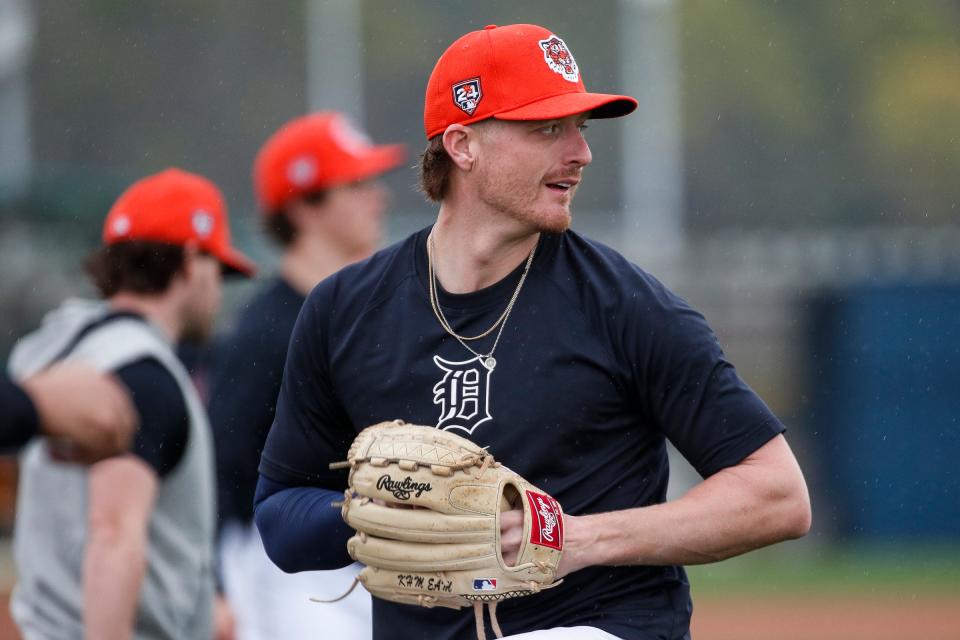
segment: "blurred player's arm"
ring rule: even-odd
[[[218,544],[222,539],[223,529],[227,523],[234,521],[245,524],[252,518],[252,499],[258,476],[257,470],[265,440],[273,420],[276,401],[280,388],[279,379],[282,375],[282,363],[275,364],[274,343],[249,337],[250,332],[244,327],[237,330],[217,345],[210,370],[209,417],[214,439],[218,496]],[[253,370],[248,366],[251,361],[258,364]]]
[[[184,397],[171,373],[155,359],[149,357],[124,366],[115,372],[115,376],[129,392],[140,422],[129,454],[103,461],[90,468],[87,545],[84,560],[84,625],[88,640],[130,638],[147,560],[148,525],[161,480],[180,463],[189,437],[189,417]]]
[[[89,640],[124,640],[132,638],[137,604],[146,564],[147,528],[158,487],[158,475],[144,461],[132,455],[125,455],[101,462],[91,467],[89,478],[88,536],[83,565],[84,615],[85,637]]]
[[[13,383],[5,379],[2,384],[4,412],[2,440],[4,446],[20,446],[39,431],[58,441],[60,451],[76,461],[91,463],[127,449],[137,424],[136,413],[125,390],[112,376],[101,374],[89,366],[73,363],[57,364],[26,379],[19,388]]]
[[[275,564],[287,572],[341,568],[352,562],[346,552],[346,541],[353,532],[342,520],[339,509],[330,504],[341,499],[348,480],[345,470],[331,471],[328,463],[344,460],[356,432],[338,399],[330,374],[326,339],[333,301],[328,299],[333,287],[328,281],[315,288],[302,307],[291,337],[274,420],[265,443],[259,466],[259,477],[255,499],[255,520],[268,555]]]

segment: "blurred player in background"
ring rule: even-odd
[[[329,572],[292,575],[283,573],[268,559],[253,521],[253,503],[260,453],[274,417],[290,335],[305,297],[319,281],[345,266],[370,256],[381,241],[388,193],[376,178],[401,164],[404,153],[400,145],[375,146],[340,113],[319,112],[290,121],[267,140],[256,159],[252,176],[267,233],[282,246],[280,275],[265,283],[240,314],[233,332],[216,347],[211,381],[210,414],[215,435],[222,530],[220,556],[222,585],[237,622],[238,640],[298,640],[317,637],[361,638],[370,636],[370,597],[359,589],[335,606],[321,607],[309,601],[310,596],[333,597],[347,590],[358,570],[354,567]]]
[[[175,168],[136,181],[112,206],[103,229],[103,246],[87,258],[86,268],[104,301],[70,299],[46,317],[42,326],[17,344],[11,357],[11,371],[18,377],[27,377],[57,361],[83,360],[115,375],[130,394],[140,423],[129,454],[107,459],[88,468],[58,461],[41,442],[27,447],[22,460],[14,539],[14,555],[18,578],[10,608],[25,640],[55,638],[128,639],[132,637],[175,640],[212,638],[215,495],[212,443],[205,411],[188,376],[171,348],[180,338],[209,336],[220,303],[223,272],[253,273],[254,265],[231,246],[226,209],[220,191],[207,179]]]
[[[137,421],[136,413],[124,388],[111,376],[100,374],[91,366],[78,364],[61,364],[40,372],[19,384],[5,377],[0,378],[0,448],[13,450],[25,444],[35,435],[44,435],[56,442],[60,453],[78,462],[94,462],[123,451],[129,446]]]

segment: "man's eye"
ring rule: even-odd
[[[578,128],[581,133],[586,131],[588,129],[588,125],[586,123],[582,123],[578,125]]]
[[[559,129],[559,125],[555,124],[550,125],[546,126],[541,129],[542,132],[548,135],[555,135]]]

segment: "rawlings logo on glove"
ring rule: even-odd
[[[531,528],[531,543],[539,544],[562,550],[563,537],[562,516],[562,511],[558,502],[548,495],[527,490],[526,494],[531,508],[537,518],[535,528]]]
[[[391,476],[385,474],[378,479],[377,486],[378,490],[384,489],[393,494],[393,496],[399,500],[409,500],[412,492],[416,492],[414,497],[420,497],[424,492],[433,490],[429,483],[414,483],[408,475],[403,481],[396,482],[392,480]]]

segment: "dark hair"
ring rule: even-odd
[[[419,189],[429,201],[440,202],[448,191],[453,164],[443,145],[442,134],[431,139],[421,156],[421,161],[419,171]]]
[[[296,229],[290,221],[285,211],[278,211],[264,217],[262,223],[263,228],[268,235],[281,246],[285,248],[292,244],[296,236]]]
[[[89,255],[84,262],[84,268],[103,297],[108,298],[120,292],[130,292],[144,294],[162,293],[167,290],[174,276],[184,268],[184,250],[182,246],[156,242],[140,241],[131,241],[101,247]]]
[[[285,209],[280,209],[266,215],[263,219],[263,228],[267,234],[283,248],[289,247],[297,237],[297,229],[290,220]],[[321,203],[326,199],[327,191],[315,191],[304,194],[299,198],[310,205],[316,205]]]

